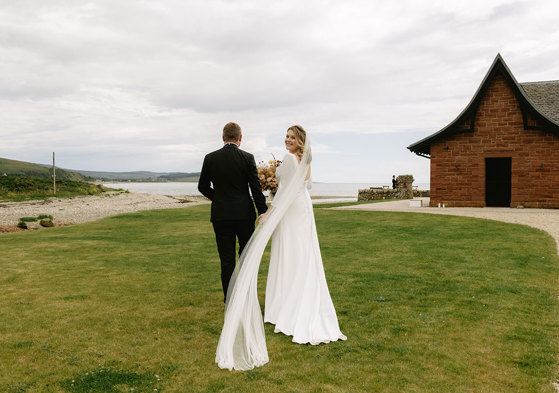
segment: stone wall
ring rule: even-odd
[[[397,178],[397,197],[400,199],[409,199],[413,198],[413,188],[412,186],[414,179],[412,175],[399,175]]]
[[[401,175],[397,177],[398,184],[397,189],[378,187],[372,187],[368,189],[360,189],[358,192],[358,201],[369,200],[396,199],[411,199],[415,197],[429,197],[431,191],[427,190],[413,190],[413,175]]]
[[[559,208],[559,136],[539,130],[525,129],[523,116],[518,102],[512,90],[502,75],[498,73],[490,84],[479,105],[474,124],[474,132],[461,133],[435,142],[431,145],[431,193],[430,206],[436,206],[440,203],[452,206],[485,207],[485,158],[502,157],[511,157],[511,206]],[[528,113],[526,119],[527,126],[536,126],[538,122]]]

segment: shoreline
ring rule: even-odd
[[[79,224],[98,220],[109,216],[145,210],[180,208],[209,202],[205,197],[195,196],[173,196],[137,193],[117,192],[111,191],[98,196],[83,196],[72,198],[60,198],[52,197],[45,200],[34,200],[18,202],[0,202],[0,232],[14,232],[22,229],[16,227],[21,217],[35,217],[41,214],[52,215],[55,226],[63,226]]]
[[[45,200],[33,200],[16,202],[0,201],[0,233],[21,231],[26,230],[16,227],[21,217],[35,217],[42,214],[52,215],[55,226],[63,226],[79,224],[98,220],[110,216],[125,213],[147,210],[178,208],[211,202],[202,195],[187,195],[183,196],[117,191],[109,191],[97,196],[82,196],[71,198],[61,198],[51,197]],[[315,203],[323,203],[339,199],[348,199],[348,197],[319,196],[312,198]]]

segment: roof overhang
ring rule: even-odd
[[[470,102],[466,107],[452,122],[442,129],[435,133],[423,139],[412,144],[407,147],[410,151],[420,156],[429,158],[431,144],[439,140],[456,134],[474,131],[475,119],[480,103],[491,82],[497,73],[501,73],[513,91],[521,107],[525,129],[541,129],[559,134],[559,124],[541,112],[528,96],[524,90],[517,81],[499,53],[496,57]],[[528,125],[527,116],[528,113],[532,114],[538,121],[541,126],[536,127]]]

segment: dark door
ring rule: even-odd
[[[495,206],[510,207],[511,199],[511,160],[510,156],[505,158],[486,158],[486,206]]]

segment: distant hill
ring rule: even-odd
[[[183,182],[197,182],[200,174],[199,172],[192,173],[176,172],[156,172],[144,171],[122,172],[106,172],[79,170],[72,170],[74,171],[88,177],[104,181],[111,181],[120,182],[125,181],[148,182],[164,182],[168,181]]]
[[[159,176],[160,179],[165,179],[168,181],[176,181],[193,182],[197,182],[199,178],[200,172],[192,173],[173,172],[168,174]]]
[[[61,180],[90,181],[99,180],[107,182],[121,182],[125,181],[146,182],[165,182],[169,181],[182,182],[197,182],[200,174],[199,172],[190,173],[182,172],[158,172],[144,171],[122,172],[109,172],[78,170],[63,169],[56,167],[56,177]],[[0,177],[5,173],[9,176],[28,176],[42,178],[52,178],[52,167],[44,164],[37,164],[26,162],[0,158]]]
[[[52,178],[52,167],[42,164],[38,164],[8,159],[0,158],[0,176],[6,175],[11,176],[27,176],[41,178]],[[88,178],[81,174],[69,170],[59,169],[57,166],[56,171],[56,178],[62,180],[85,181],[90,181],[94,179]]]

